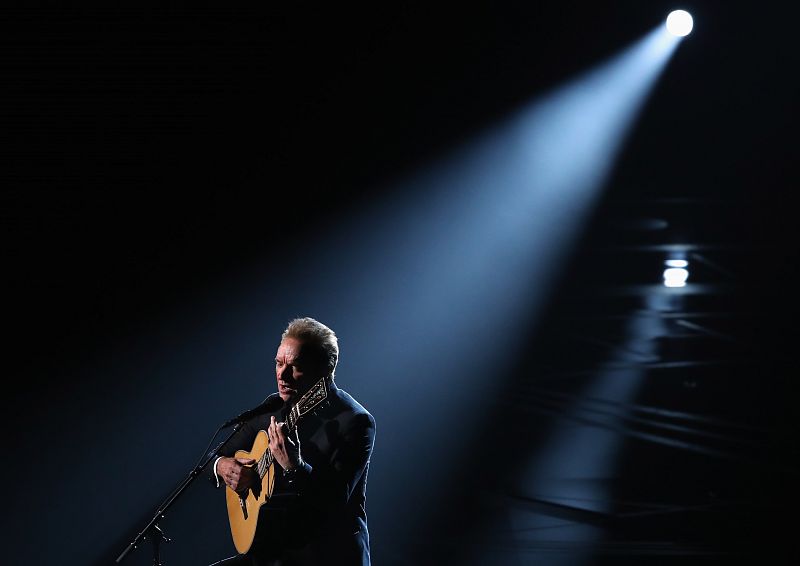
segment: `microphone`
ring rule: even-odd
[[[256,416],[271,412],[277,411],[283,406],[284,402],[279,395],[267,397],[261,404],[254,408],[243,412],[235,417],[225,422],[222,426],[222,428],[228,427],[248,420]]]

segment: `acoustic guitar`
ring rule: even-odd
[[[248,552],[255,538],[261,506],[267,503],[272,495],[276,474],[276,465],[269,447],[268,434],[263,430],[259,430],[250,452],[240,450],[235,453],[236,458],[256,459],[256,463],[251,466],[258,474],[260,481],[244,495],[239,494],[226,485],[226,499],[229,521],[234,544],[238,552],[242,554]],[[313,409],[328,397],[324,378],[318,382],[292,407],[286,420],[290,434],[293,433],[301,417]]]

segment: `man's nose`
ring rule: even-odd
[[[288,381],[292,374],[291,368],[289,366],[285,366],[284,368],[280,370],[278,374],[279,378],[283,381]]]

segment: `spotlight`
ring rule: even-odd
[[[688,278],[689,272],[683,268],[669,268],[664,270],[663,275],[663,284],[667,287],[684,287]]]
[[[675,36],[682,37],[687,36],[692,31],[693,25],[693,18],[689,13],[683,10],[675,10],[669,14],[666,20],[666,27],[669,33]]]
[[[670,259],[665,261],[665,264],[667,267],[684,268],[688,266],[688,261],[683,259]]]

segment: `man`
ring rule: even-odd
[[[370,561],[365,499],[369,461],[374,442],[375,421],[368,411],[334,383],[334,376],[339,353],[337,336],[330,328],[311,318],[299,318],[291,321],[282,336],[275,360],[278,393],[267,398],[266,404],[282,405],[281,409],[249,419],[226,447],[213,466],[217,486],[223,483],[242,496],[260,485],[259,476],[253,468],[254,460],[232,457],[238,449],[250,452],[259,430],[266,430],[277,473],[272,499],[261,508],[254,543],[247,553],[219,562],[224,565],[273,566],[337,564],[369,565]],[[325,385],[326,398],[298,420],[294,431],[284,422],[292,406],[315,385],[318,391],[320,382]]]

